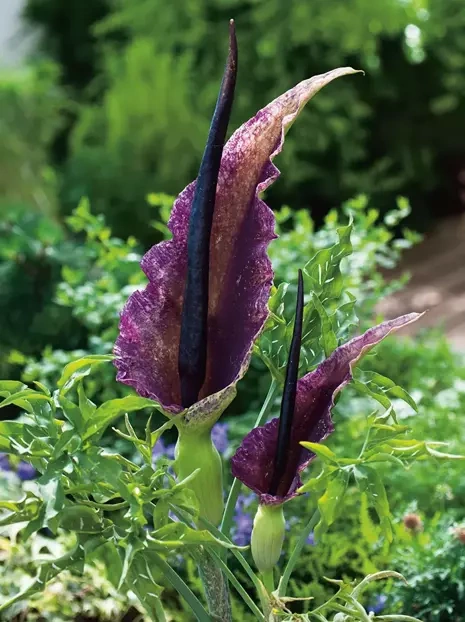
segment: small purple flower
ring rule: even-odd
[[[224,454],[229,446],[228,433],[229,427],[229,423],[216,423],[212,429],[211,437],[214,444],[216,448],[220,454]]]
[[[35,468],[27,462],[21,461],[18,465],[16,472],[17,476],[23,481],[26,481],[35,479],[37,475]]]
[[[376,599],[373,604],[369,605],[367,609],[368,613],[373,613],[376,615],[380,614],[384,609],[387,601],[387,596],[383,594],[381,594],[376,597]]]
[[[11,466],[9,460],[8,454],[1,452],[0,453],[0,470],[7,471],[11,471]]]
[[[175,444],[170,444],[166,445],[161,437],[160,437],[155,444],[152,451],[152,456],[153,460],[154,460],[160,457],[163,457],[171,460],[174,459],[175,448]]]
[[[308,536],[306,542],[306,544],[311,546],[315,546],[315,538],[313,530]]]
[[[239,546],[246,546],[250,544],[250,540],[253,527],[253,516],[247,510],[253,501],[253,496],[250,494],[240,494],[237,501],[234,517],[233,536],[234,542]]]

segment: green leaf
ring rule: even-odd
[[[430,456],[441,459],[464,460],[465,456],[463,455],[452,454],[438,451],[433,447],[434,443],[430,443],[426,442],[425,445],[426,450]]]
[[[25,447],[24,439],[25,425],[26,424],[15,421],[0,421],[0,450],[9,453],[16,453],[19,447]]]
[[[109,355],[89,355],[87,356],[72,362],[66,365],[60,378],[57,383],[60,393],[65,394],[80,380],[86,376],[91,372],[92,368],[99,364],[113,360],[113,356]]]
[[[65,569],[77,568],[82,569],[84,557],[84,550],[78,545],[74,550],[59,558],[52,561],[41,564],[36,576],[29,585],[24,588],[10,599],[0,604],[0,612],[7,610],[16,602],[27,599],[36,593],[43,591],[47,583]]]
[[[340,266],[343,259],[351,254],[352,248],[350,237],[352,229],[352,221],[347,226],[337,229],[338,240],[330,246],[317,251],[304,268],[305,293],[312,292],[312,296],[304,307],[302,347],[300,361],[300,370],[303,374],[317,365],[337,347],[339,338],[347,338],[348,332],[356,321],[354,310],[355,299],[343,288],[343,279]],[[288,284],[283,284],[272,292],[271,300],[271,312],[264,331],[254,349],[270,370],[274,378],[279,382],[283,381],[284,373],[292,331],[292,321],[286,321],[294,315],[286,308],[285,314],[283,301]],[[292,299],[292,311],[296,305]]]
[[[33,402],[41,401],[50,402],[50,398],[46,395],[42,393],[36,391],[32,389],[26,389],[12,394],[0,403],[0,408],[2,408],[9,405],[14,404],[25,410],[30,413],[33,412],[33,408],[31,404]]]
[[[89,420],[94,414],[98,407],[89,399],[87,397],[85,393],[84,387],[82,381],[78,385],[77,392],[78,390],[79,407],[82,417],[85,421]]]
[[[334,467],[328,467],[329,462],[327,462],[324,468],[317,477],[312,478],[303,484],[298,490],[299,493],[311,492],[314,493],[320,493],[326,488],[328,479],[334,472]]]
[[[304,447],[312,452],[323,461],[332,463],[338,467],[338,460],[336,454],[325,445],[319,443],[309,442],[306,441],[299,443]]]
[[[381,393],[392,399],[393,398],[397,398],[402,400],[406,403],[416,412],[418,412],[418,408],[415,402],[408,392],[390,379],[378,373],[369,371],[363,371],[357,370],[357,379],[362,382],[368,385],[373,392]]]
[[[0,508],[4,510],[0,520],[0,525],[7,525],[24,522],[28,522],[34,520],[38,515],[41,505],[41,501],[31,493],[27,491],[25,498],[24,498],[17,502],[5,501],[0,501]]]
[[[131,534],[120,544],[124,547],[124,555],[122,569],[117,590],[120,590],[127,577],[136,554],[143,549],[145,544],[143,540],[134,536],[135,535]]]
[[[56,403],[61,409],[65,417],[79,433],[82,433],[85,427],[85,422],[81,412],[80,408],[65,396],[56,391],[54,395],[54,399]]]
[[[318,507],[321,518],[315,529],[315,536],[318,541],[333,522],[334,522],[343,509],[342,500],[345,494],[347,488],[349,477],[349,472],[341,469],[335,472],[330,478],[325,493],[318,499]]]
[[[320,319],[321,331],[320,342],[323,348],[326,357],[329,357],[338,345],[338,341],[327,313],[318,296],[313,291],[312,296],[312,300],[314,307],[317,312]]]
[[[11,394],[18,393],[28,388],[25,384],[19,381],[11,380],[4,380],[0,382],[0,396],[5,397],[9,397]]]
[[[84,505],[76,503],[62,509],[59,518],[59,523],[62,528],[71,531],[79,533],[96,533],[102,531],[103,525],[99,511]]]
[[[51,457],[54,461],[61,456],[65,452],[69,455],[76,453],[80,448],[82,444],[81,437],[77,434],[75,429],[69,427],[69,429],[63,429],[63,431],[55,445]]]
[[[343,258],[352,254],[352,245],[350,239],[353,226],[351,221],[347,226],[341,227],[337,230],[338,242],[328,248],[318,251],[312,259],[305,265],[304,270],[310,281],[310,285],[309,290],[318,294],[323,304],[328,300],[338,298],[342,292],[343,282],[340,265]]]
[[[119,584],[122,570],[122,561],[117,548],[113,542],[107,541],[99,547],[94,550],[89,556],[89,560],[94,558],[103,563],[107,577],[114,587],[117,588]]]
[[[355,467],[354,472],[356,482],[359,489],[367,495],[369,501],[374,508],[379,518],[381,527],[387,540],[391,542],[393,537],[391,519],[391,514],[386,492],[382,479],[377,470],[367,465],[362,465]]]
[[[154,568],[152,564],[150,566],[146,557],[142,555],[136,555],[128,571],[126,579],[127,588],[133,591],[151,619],[157,622],[164,622],[165,618],[163,612],[160,598],[163,588],[154,581]]]
[[[137,396],[132,395],[121,398],[110,400],[101,405],[95,412],[92,417],[87,423],[83,437],[84,441],[95,435],[101,435],[110,424],[122,415],[129,412],[140,410],[146,408],[153,408],[158,405],[151,400]]]

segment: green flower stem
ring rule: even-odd
[[[264,572],[261,575],[262,581],[268,593],[271,594],[274,590],[274,581],[273,570],[268,570],[270,571]]]
[[[213,620],[220,622],[232,622],[232,618],[228,584],[227,580],[220,566],[205,548],[197,558],[198,560],[198,566],[208,605],[209,611]]]
[[[314,513],[310,520],[304,528],[285,568],[278,587],[278,597],[284,597],[286,593],[290,577],[299,558],[302,550],[305,545],[309,535],[316,525],[320,517],[318,508]]]
[[[239,480],[235,479],[234,478],[226,504],[220,528],[220,530],[228,537],[230,532],[235,508],[242,484]],[[255,423],[254,428],[263,424],[266,420],[272,407],[279,388],[278,382],[273,378],[266,397],[260,412]]]
[[[192,429],[178,425],[179,434],[178,441],[176,446],[174,468],[180,482],[192,475],[194,471],[198,471],[194,478],[189,483],[189,488],[193,490],[198,498],[201,515],[217,526],[220,522],[223,512],[223,499],[222,460],[211,439],[211,432],[209,428]]]

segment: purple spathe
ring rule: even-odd
[[[281,151],[285,132],[308,100],[327,83],[340,76],[355,72],[350,68],[341,68],[302,82],[275,100],[235,132],[224,148],[217,187],[210,253],[207,371],[197,407],[210,397],[214,397],[215,415],[208,420],[213,423],[226,402],[234,397],[236,383],[246,371],[253,343],[262,329],[268,314],[268,300],[273,274],[267,252],[268,243],[275,237],[273,213],[258,196],[280,175],[271,160]],[[115,347],[118,380],[134,387],[139,394],[157,401],[167,413],[182,412],[178,371],[178,357],[181,314],[187,266],[187,238],[189,218],[196,182],[192,182],[176,199],[168,225],[174,237],[155,246],[146,253],[140,265],[150,281],[146,288],[131,295],[121,315],[120,332]],[[201,406],[197,411],[197,419],[205,415]],[[212,403],[205,407],[212,412]]]
[[[260,496],[260,502],[266,504],[280,504],[295,496],[301,484],[300,473],[316,456],[299,444],[304,441],[322,442],[334,429],[331,413],[335,397],[352,378],[352,368],[366,352],[392,332],[418,319],[421,314],[411,313],[383,323],[370,329],[363,334],[338,347],[317,369],[300,379],[297,386],[297,397],[291,435],[291,441],[286,470],[275,495],[269,495],[269,490],[273,469],[273,459],[276,451],[279,419],[275,418],[263,426],[253,429],[243,440],[232,460],[232,474]]]

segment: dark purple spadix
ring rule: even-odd
[[[274,463],[273,473],[271,482],[268,493],[275,496],[278,491],[279,485],[286,471],[290,448],[292,427],[295,409],[298,376],[302,334],[303,310],[304,303],[303,280],[302,272],[299,268],[298,275],[298,286],[295,317],[293,333],[290,347],[284,388],[281,405],[277,445]]]
[[[209,289],[210,244],[217,185],[223,149],[233,101],[237,74],[237,44],[234,23],[231,19],[229,34],[229,51],[222,82],[198,176],[189,222],[188,243],[188,264],[182,311],[178,366],[180,381],[182,407],[187,408],[196,402],[206,376],[207,356]]]

